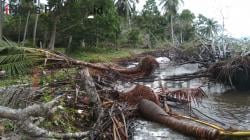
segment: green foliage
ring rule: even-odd
[[[54,99],[52,98],[54,98],[50,92],[45,92],[42,97],[43,102],[48,102],[52,100]]]
[[[161,41],[166,39],[167,35],[166,31],[166,27],[168,24],[168,23],[165,17],[160,15],[160,14],[156,5],[156,4],[155,0],[148,0],[144,6],[144,7],[142,11],[142,15],[140,15],[134,16],[133,21],[133,27],[138,28],[142,37],[144,43],[145,43],[144,45],[152,47],[156,47],[158,42],[162,42]],[[149,40],[148,38],[149,36]]]
[[[155,0],[147,0],[146,3],[143,8],[142,13],[143,16],[149,16],[160,15],[160,13],[156,4]]]
[[[27,71],[31,66],[39,61],[41,61],[41,58],[39,54],[33,52],[31,53],[24,49],[26,48],[19,47],[15,44],[10,45],[12,44],[0,43],[8,46],[1,46],[0,49],[0,69],[2,69],[6,71],[7,73],[7,75],[11,75],[13,76],[23,74],[27,72]],[[11,46],[14,45],[16,46]]]
[[[163,9],[164,10],[166,15],[176,15],[179,7],[181,3],[184,3],[183,0],[161,0],[160,2],[160,6],[161,4]]]
[[[198,21],[196,23],[196,29],[199,34],[205,38],[211,39],[212,38],[216,35],[217,35],[217,34],[219,30],[219,26],[218,22],[212,19],[208,18],[203,15],[200,14],[198,17]]]
[[[179,39],[181,42],[188,41],[192,41],[190,40],[194,39],[195,34],[195,30],[194,23],[195,16],[190,10],[186,9],[185,9],[180,13],[181,14],[177,16],[175,22],[176,20],[175,27],[175,32],[180,36]]]
[[[97,0],[93,0],[95,1],[80,1],[77,3],[71,3],[70,7],[71,6],[63,17],[61,17],[61,21],[59,25],[58,26],[59,30],[58,32],[60,37],[58,37],[57,42],[61,42],[61,46],[62,46],[68,43],[68,39],[69,35],[72,35],[73,41],[71,50],[72,49],[77,49],[80,45],[83,40],[86,46],[96,46],[98,42],[114,42],[118,35],[120,31],[120,18],[119,18],[112,0],[107,0],[103,1]],[[96,9],[94,8],[99,8],[100,12],[95,14],[93,19],[88,19],[89,14],[92,14],[91,11]],[[82,11],[78,11],[78,9],[82,9]],[[89,12],[90,13],[85,13],[85,11]]]
[[[135,45],[135,46],[139,43],[140,39],[140,31],[138,29],[134,29],[130,31],[128,35],[128,42],[131,44]]]
[[[10,132],[15,130],[16,128],[15,123],[11,122],[13,121],[8,120],[4,120],[3,122],[5,130],[5,131]]]
[[[114,0],[116,1],[115,4],[116,8],[117,6],[117,11],[119,15],[127,18],[132,15],[133,12],[135,12],[135,6],[137,2],[138,4],[138,0]]]
[[[188,9],[184,9],[181,13],[179,17],[181,20],[187,23],[193,23],[194,18],[195,20],[195,15],[189,10]]]
[[[136,0],[74,0],[70,1],[52,0],[48,0],[48,4],[51,6],[52,10],[47,13],[43,13],[39,14],[36,39],[36,46],[43,47],[51,46],[52,34],[54,31],[56,32],[55,47],[65,48],[69,52],[76,52],[81,46],[86,48],[97,47],[108,42],[117,48],[120,46],[138,46],[141,42],[152,47],[156,47],[160,44],[164,44],[164,42],[168,42],[172,36],[171,31],[174,31],[174,35],[180,43],[193,40],[196,32],[207,38],[210,38],[214,36],[218,30],[218,27],[216,22],[205,17],[199,16],[198,21],[194,24],[195,15],[189,10],[185,9],[180,14],[177,12],[179,7],[183,2],[183,0],[161,0],[160,3],[164,11],[164,15],[161,15],[156,3],[156,0],[147,0],[141,13],[135,13],[135,7],[138,1]],[[23,0],[21,7],[23,8],[19,15],[10,15],[5,17],[3,32],[5,37],[16,42],[20,42],[22,40],[27,16],[29,10],[32,11],[28,23],[27,40],[24,42],[26,46],[36,47],[30,42],[32,40],[36,14],[34,12],[32,1],[27,0]],[[70,48],[67,48],[71,35],[72,37]],[[94,15],[93,19],[88,18],[89,15]],[[56,31],[52,28],[56,25]],[[41,3],[41,7],[46,8]],[[96,10],[100,10],[98,14]]]
[[[103,47],[98,46],[100,47],[94,47],[82,49],[79,49],[71,54],[71,57],[75,58],[89,62],[109,62],[115,59],[130,57],[131,55],[131,50],[129,49],[119,49]]]

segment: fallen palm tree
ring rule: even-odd
[[[135,109],[131,109],[126,106],[104,96],[110,94],[106,90],[105,94],[102,90],[97,90],[94,81],[90,75],[87,68],[82,68],[77,74],[73,83],[65,82],[59,85],[54,81],[54,85],[47,84],[45,87],[40,87],[32,89],[24,90],[26,87],[20,89],[17,87],[10,90],[14,92],[9,92],[5,89],[0,92],[0,121],[3,119],[7,119],[16,122],[12,125],[18,130],[17,135],[32,137],[29,139],[42,138],[65,139],[78,139],[87,137],[91,139],[113,139],[124,140],[128,139],[128,132],[126,122],[126,120],[130,113]],[[47,103],[43,101],[44,97],[54,98],[55,99]],[[77,128],[78,132],[71,130],[69,134],[68,128]],[[1,135],[2,138],[8,137],[8,135]],[[47,91],[50,95],[45,95]],[[73,124],[68,124],[71,120]],[[2,129],[7,129],[4,125]],[[51,124],[48,126],[43,124]],[[2,126],[0,123],[0,129]],[[5,102],[1,101],[8,100]],[[12,109],[17,108],[19,109]]]
[[[94,75],[108,75],[112,77],[123,79],[134,79],[143,77],[148,76],[153,73],[155,69],[159,66],[158,62],[151,56],[147,56],[140,61],[139,65],[133,68],[127,68],[113,64],[95,64],[82,61],[76,60],[65,55],[61,53],[47,50],[43,49],[32,48],[12,46],[5,47],[0,47],[0,68],[6,71],[7,75],[14,75],[23,74],[28,71],[31,71],[32,67],[39,66],[47,67],[51,69],[69,68],[70,67],[83,66],[87,67],[91,69],[90,73]],[[91,72],[92,70],[95,72]]]
[[[143,99],[147,99],[152,101],[159,105],[160,105],[159,98],[157,94],[150,88],[149,87],[137,84],[137,85],[133,87],[127,91],[123,93],[120,93],[119,98],[120,100],[128,103],[132,105],[134,105],[138,104],[139,101]]]
[[[1,110],[0,106],[0,115],[5,118],[9,118],[11,120],[15,120],[19,121],[21,126],[17,127],[22,129],[24,134],[34,137],[55,138],[78,138],[89,137],[95,139],[111,139],[124,140],[128,139],[129,132],[127,121],[131,116],[134,116],[136,110],[126,104],[136,104],[145,99],[148,99],[156,103],[161,105],[157,96],[150,88],[142,85],[137,85],[129,91],[122,93],[118,97],[111,98],[105,95],[107,91],[103,92],[100,90],[95,90],[95,84],[93,79],[87,74],[87,70],[81,70],[75,80],[74,84],[66,83],[70,85],[68,88],[65,84],[60,87],[55,87],[56,91],[52,90],[50,94],[61,92],[65,95],[64,102],[68,107],[70,106],[85,112],[90,109],[99,114],[94,113],[94,116],[89,115],[88,118],[76,120],[76,124],[81,126],[86,120],[95,118],[95,123],[87,128],[92,128],[86,130],[86,126],[84,127],[78,127],[85,131],[77,133],[59,133],[53,129],[49,131],[50,127],[38,127],[29,120],[24,123],[21,122],[22,119],[17,117],[16,112],[20,114],[27,108],[33,108],[33,106],[27,107],[20,111],[5,107]],[[171,117],[171,122],[166,123],[167,126],[184,134],[188,134],[196,137],[200,137],[206,139],[212,139],[217,137],[217,135],[232,135],[246,136],[249,132],[238,132],[224,131],[223,128],[204,122],[194,119],[188,116],[183,116],[167,110],[166,117],[153,112],[158,110],[158,108],[154,108],[152,104],[145,104],[144,110],[151,113],[151,117],[160,116],[162,118]],[[187,102],[192,101],[195,99],[199,99],[204,93],[198,89],[187,89],[180,91],[176,91],[170,92],[166,89],[164,96],[174,98],[180,102],[184,101]],[[33,115],[32,112],[35,113],[44,108],[45,103],[37,106],[36,111],[31,111],[26,114],[27,117],[38,117]],[[63,117],[70,115],[70,119],[75,113],[70,112],[70,114],[65,113],[65,109],[61,111]],[[50,115],[53,109],[49,108],[41,111],[48,112]],[[47,118],[46,122],[52,119],[45,114],[40,116]],[[15,112],[13,114],[6,116],[2,115],[9,112],[7,111]],[[92,104],[99,102],[95,107],[91,106]],[[113,96],[115,95],[112,91],[109,96]],[[162,100],[169,101],[167,97]],[[70,87],[76,90],[67,89]],[[100,99],[96,99],[97,96],[100,96]],[[65,86],[65,90],[60,89]],[[11,116],[15,116],[17,118],[12,118]],[[159,122],[157,119],[153,121]],[[104,111],[99,111],[99,108]],[[80,113],[84,116],[85,113]],[[52,112],[55,116],[57,114]],[[94,102],[90,100],[96,100]],[[153,108],[153,111],[149,111]],[[93,98],[90,96],[93,95]]]
[[[156,104],[154,102],[145,99],[141,100],[138,106],[139,111],[142,116],[152,121],[157,122],[166,126],[183,134],[184,134],[198,138],[203,139],[211,140],[212,139],[218,139],[224,137],[230,136],[239,137],[249,137],[250,135],[250,131],[249,131],[227,130],[217,125],[209,123],[204,121],[198,120],[188,116],[186,116],[171,112],[167,112],[167,113]]]
[[[171,116],[168,114],[158,106],[152,102],[151,102],[147,100],[142,100],[139,104],[138,108],[142,116],[152,121],[158,122],[182,133],[193,136],[201,138],[212,139],[216,139],[219,135],[218,136],[219,132],[215,129],[210,129],[212,128],[198,126],[197,124],[195,125],[176,116]]]

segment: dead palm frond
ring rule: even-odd
[[[198,105],[201,103],[202,103],[202,99],[207,96],[203,90],[199,87],[200,88],[191,88],[176,90],[167,92],[166,95],[167,96],[175,99],[180,102],[189,103],[193,102],[194,103]]]
[[[160,92],[161,96],[163,94],[162,98],[163,97],[167,98],[164,100],[170,100],[181,103],[188,104],[190,106],[192,102],[198,105],[202,103],[202,99],[206,97],[207,97],[206,93],[204,92],[202,88],[198,87],[199,88],[189,88],[176,90],[172,90],[166,89],[160,84],[161,91]]]

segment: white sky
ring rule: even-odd
[[[228,34],[232,36],[237,38],[244,37],[250,37],[250,0],[184,0],[184,5],[181,6],[180,9],[189,9],[197,16],[201,13],[207,17],[212,18],[216,20],[221,24],[222,24],[222,14],[220,13],[223,13],[225,20],[225,27],[227,31]],[[141,2],[137,5],[137,9],[140,10],[144,7],[143,6],[146,2],[146,0],[138,0]],[[47,0],[41,0],[41,2],[45,2]],[[158,2],[159,4],[159,0],[155,0]],[[161,10],[160,7],[159,10]]]
[[[197,17],[200,13],[207,17],[212,18],[216,20],[222,25],[223,18],[222,17],[222,12],[224,16],[225,28],[226,29],[228,34],[232,36],[237,38],[244,37],[250,37],[250,0],[184,0],[184,5],[181,6],[180,9],[190,9]],[[144,4],[145,4],[146,0],[140,0],[140,4],[138,5],[138,9],[142,9]],[[159,0],[155,0],[159,3]]]

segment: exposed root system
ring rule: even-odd
[[[208,71],[211,75],[211,78],[215,79],[216,81],[224,83],[224,84],[232,86],[241,91],[243,91],[250,90],[250,56],[239,56],[241,57],[234,58],[230,60],[226,61],[219,62],[211,66],[208,70]]]

